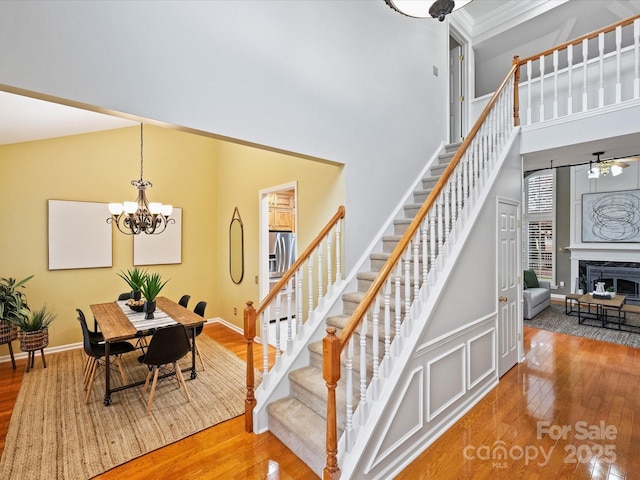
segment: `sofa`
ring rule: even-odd
[[[550,282],[536,279],[538,278],[533,270],[524,270],[523,295],[523,315],[524,319],[530,320],[549,306],[551,302],[550,287]]]

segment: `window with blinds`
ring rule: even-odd
[[[525,261],[526,268],[534,270],[538,278],[549,281],[554,285],[555,273],[555,253],[554,230],[555,208],[554,204],[555,192],[555,173],[551,170],[547,170],[532,175],[525,180],[524,199],[525,210],[524,215],[525,230],[523,233]]]

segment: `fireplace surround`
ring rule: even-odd
[[[635,262],[597,261],[580,260],[578,265],[579,275],[579,288],[581,288],[586,292],[590,292],[595,291],[595,282],[605,282],[605,289],[612,286],[618,294],[626,295],[626,303],[636,304],[640,304],[640,263]]]

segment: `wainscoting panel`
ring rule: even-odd
[[[427,420],[430,422],[440,413],[459,399],[466,393],[466,380],[465,345],[463,344],[452,349],[427,363]]]
[[[415,433],[423,429],[425,420],[424,411],[425,400],[424,395],[424,380],[425,372],[424,368],[420,367],[410,373],[399,397],[399,401],[393,406],[393,410],[383,428],[380,443],[377,447],[377,451],[374,457],[375,463],[369,466],[369,470],[385,460],[389,455],[395,453],[398,448]]]
[[[493,352],[495,352],[495,338],[496,332],[494,327],[470,339],[467,343],[467,347],[469,352],[468,359],[468,390],[472,389],[488,376],[496,372],[496,358]]]

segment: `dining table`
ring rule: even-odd
[[[186,329],[193,329],[189,336],[192,340],[191,349],[191,365],[181,371],[190,371],[191,380],[197,377],[195,356],[196,352],[196,328],[204,323],[204,318],[173,301],[165,297],[156,297],[156,308],[153,319],[145,319],[145,313],[132,310],[126,301],[114,301],[89,305],[97,324],[104,337],[105,345],[105,387],[104,406],[110,406],[112,393],[144,384],[145,379],[140,380],[112,388],[110,378],[110,344],[114,342],[132,340],[152,335],[156,329],[179,323],[183,324]]]

